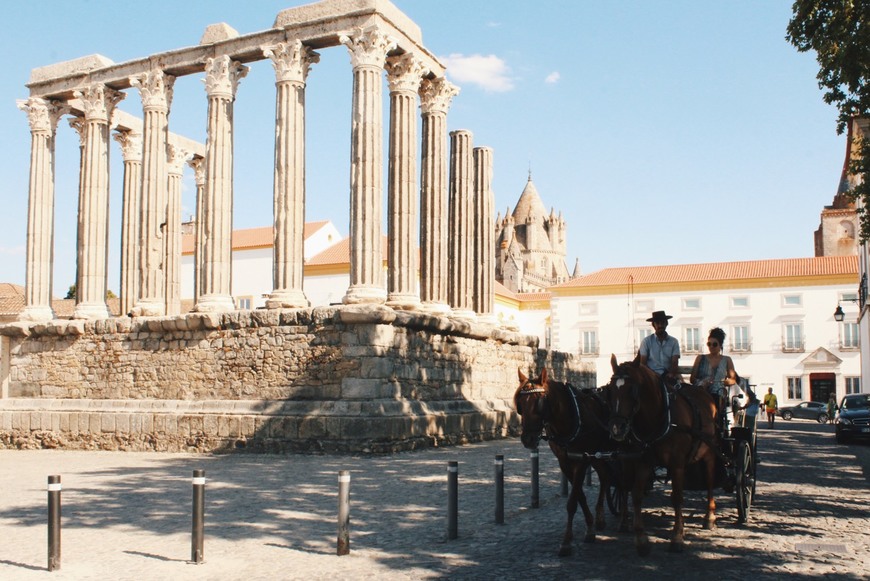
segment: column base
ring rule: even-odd
[[[479,314],[476,319],[478,323],[489,325],[499,325],[498,318],[492,313],[485,314]]]
[[[305,308],[310,306],[310,303],[302,290],[296,289],[290,290],[277,290],[271,293],[265,304],[267,309],[298,308]]]
[[[477,314],[473,310],[467,309],[454,309],[450,315],[451,318],[473,321],[477,319]]]
[[[135,317],[151,317],[164,316],[166,313],[166,305],[162,300],[146,299],[141,299],[131,310],[130,314]]]
[[[226,312],[235,310],[235,304],[232,297],[228,295],[210,294],[212,295],[201,295],[194,308],[194,312]]]
[[[379,287],[356,285],[358,286],[351,286],[341,301],[345,304],[362,304],[369,303],[384,304],[386,301],[386,289]]]
[[[425,312],[437,315],[449,315],[452,310],[448,304],[441,302],[430,301],[426,301],[421,304],[421,309]]]
[[[386,302],[386,306],[390,307],[396,310],[421,310],[422,304],[418,295],[399,293],[389,293]]]
[[[55,315],[51,307],[46,305],[29,305],[19,314],[19,320],[24,321],[38,322],[47,321],[54,319]]]
[[[72,319],[106,319],[111,316],[108,307],[105,303],[100,304],[92,303],[80,303],[76,305]]]

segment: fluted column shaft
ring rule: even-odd
[[[202,244],[204,239],[203,228],[202,206],[204,197],[204,185],[205,181],[204,176],[205,169],[204,158],[200,157],[195,157],[188,163],[194,172],[196,191],[194,254],[194,305],[198,303],[201,295]]]
[[[420,89],[422,120],[422,161],[420,185],[421,212],[420,245],[420,292],[424,307],[430,310],[443,312],[449,311],[447,287],[448,274],[447,222],[446,217],[448,193],[447,130],[446,116],[451,100],[460,90],[442,77],[431,80],[423,80]]]
[[[264,54],[272,60],[276,75],[276,101],[275,154],[273,200],[274,239],[273,244],[273,290],[265,305],[269,308],[301,308],[309,305],[303,289],[305,198],[305,82],[311,63],[319,62],[319,55],[297,40],[293,43],[281,43],[274,47],[264,49]]]
[[[350,286],[343,300],[344,303],[383,303],[386,299],[383,277],[382,228],[383,187],[382,73],[387,52],[396,45],[375,28],[356,32],[353,37],[343,36],[339,40],[348,47],[353,67],[353,86],[350,193]]]
[[[124,161],[124,177],[122,203],[121,246],[121,266],[119,299],[120,297],[120,312],[122,316],[131,312],[137,302],[139,283],[139,228],[141,207],[142,143],[142,134],[130,131],[125,131],[114,134],[115,140],[120,144]]]
[[[143,316],[157,316],[165,314],[165,278],[164,263],[165,253],[164,226],[167,222],[166,212],[168,116],[175,78],[157,69],[130,79],[132,85],[139,89],[143,107],[143,150],[141,200],[139,227],[139,291],[133,313]]]
[[[206,60],[206,90],[208,97],[208,118],[204,184],[202,212],[203,216],[201,270],[201,294],[195,307],[197,311],[219,312],[232,310],[235,306],[232,295],[232,246],[233,173],[233,104],[239,80],[247,74],[248,68],[224,55]]]
[[[473,239],[475,251],[474,270],[474,310],[484,320],[494,323],[494,284],[495,280],[494,259],[495,255],[494,208],[494,197],[491,186],[493,149],[486,147],[478,147],[473,149],[474,169],[474,212],[475,222]]]
[[[182,237],[181,230],[181,187],[184,165],[193,156],[190,152],[172,145],[168,145],[168,162],[167,211],[167,219],[165,231],[165,283],[166,315],[176,315],[181,313],[180,271]]]
[[[66,111],[55,102],[36,98],[18,102],[18,107],[27,113],[31,131],[30,173],[27,224],[25,299],[25,308],[20,316],[20,320],[45,321],[54,318],[51,302],[53,279],[54,197],[54,152],[55,136],[58,118]]]
[[[109,121],[115,105],[124,96],[102,85],[96,84],[74,92],[75,97],[81,100],[84,108],[83,147],[80,178],[80,202],[78,224],[77,302],[73,317],[79,319],[109,318],[110,314],[106,303],[108,246],[109,164]]]
[[[472,134],[465,130],[450,132],[451,149],[450,154],[450,184],[448,230],[449,248],[449,270],[448,297],[449,303],[456,317],[473,318],[474,314],[472,297],[473,285],[474,234],[473,173]]]
[[[417,169],[416,165],[417,145],[417,129],[416,118],[417,92],[425,70],[414,56],[408,53],[387,59],[388,78],[390,89],[389,165],[388,182],[388,289],[387,304],[393,308],[408,309],[419,308],[420,302],[417,281],[418,254],[416,250],[417,228]]]

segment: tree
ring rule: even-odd
[[[68,291],[64,299],[76,299],[76,292],[77,288],[75,283],[69,286]],[[115,294],[112,290],[107,290],[106,294],[106,298],[109,299],[113,298],[117,298]]]
[[[786,39],[801,52],[815,51],[820,69],[817,77],[819,86],[824,92],[823,101],[838,108],[837,130],[840,135],[855,118],[870,118],[870,0],[795,0],[792,9],[793,15],[788,25]],[[857,149],[849,166],[849,172],[861,179],[849,194],[858,204],[861,227],[860,240],[865,243],[870,237],[870,156],[870,140],[857,137]]]

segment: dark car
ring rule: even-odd
[[[817,402],[802,402],[794,406],[781,407],[778,411],[779,415],[785,420],[790,420],[794,418],[815,420],[820,423],[824,423],[828,421],[827,407],[825,403]]]
[[[836,442],[841,444],[846,443],[853,438],[870,438],[870,394],[852,394],[844,397],[841,401],[835,429]]]

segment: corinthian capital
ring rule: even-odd
[[[417,92],[424,75],[429,72],[417,58],[411,53],[407,53],[400,55],[386,58],[386,69],[388,73],[388,80],[391,92]]]
[[[68,107],[57,101],[38,98],[28,98],[30,99],[17,101],[17,105],[19,109],[27,113],[30,126],[31,132],[35,133],[40,132],[47,132],[54,133],[60,116],[68,112]]]
[[[196,155],[195,155],[188,161],[188,165],[194,170],[195,183],[197,187],[203,186],[205,182],[205,169],[204,158]]]
[[[139,90],[143,106],[143,109],[158,109],[166,111],[170,108],[175,80],[174,76],[165,74],[161,69],[154,69],[140,75],[129,78],[130,84]]]
[[[168,143],[167,148],[168,173],[178,175],[183,174],[184,163],[193,158],[193,153],[190,151]]]
[[[113,136],[114,140],[120,144],[123,158],[125,162],[132,161],[141,161],[143,157],[143,147],[142,134],[134,131],[117,131]]]
[[[419,91],[421,99],[421,109],[424,114],[429,113],[446,113],[450,106],[452,99],[460,92],[459,88],[448,81],[443,77],[439,77],[434,79],[424,79],[421,84]]]
[[[115,107],[126,96],[123,92],[119,92],[109,88],[104,85],[99,83],[95,83],[73,92],[74,97],[81,101],[85,115],[85,120],[91,120],[100,121],[108,123],[110,120]]]
[[[357,29],[353,36],[343,35],[339,37],[340,42],[348,48],[353,68],[362,67],[383,67],[388,52],[397,46],[396,42],[375,27],[370,27],[366,29]]]
[[[206,77],[204,81],[206,86],[206,91],[209,96],[222,96],[230,99],[234,99],[240,80],[247,75],[249,68],[236,61],[234,61],[227,55],[223,55],[215,58],[207,58],[205,67]]]
[[[84,147],[86,134],[85,131],[85,121],[80,117],[71,117],[68,121],[70,127],[75,131],[79,138],[80,147]]]
[[[282,43],[269,47],[263,47],[263,52],[266,57],[270,58],[275,69],[277,82],[290,81],[305,82],[310,69],[311,64],[319,62],[321,55],[297,39],[292,42]]]

